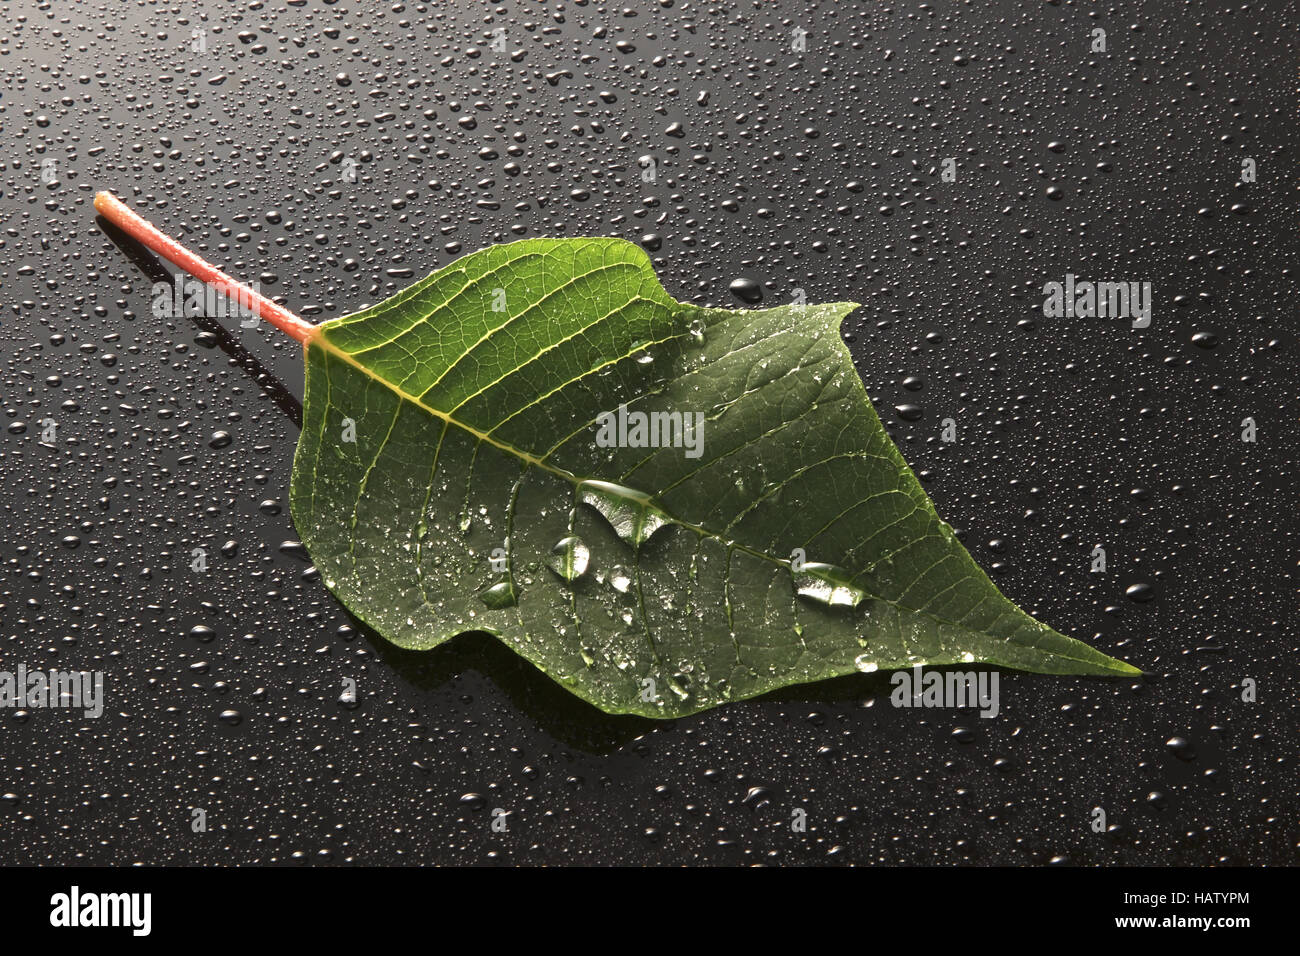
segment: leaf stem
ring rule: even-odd
[[[95,195],[94,206],[97,212],[157,254],[220,292],[232,301],[250,308],[276,328],[292,337],[304,346],[316,327],[253,289],[239,282],[172,239],[132,210],[109,191],[100,191]]]

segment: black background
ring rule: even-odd
[[[109,705],[97,722],[66,711],[0,712],[0,863],[1291,863],[1296,857],[1296,459],[1296,8],[1286,3],[781,3],[478,4],[261,2],[158,5],[9,2],[0,9],[0,337],[2,344],[0,667],[105,670]],[[470,635],[428,654],[401,653],[349,619],[295,549],[286,496],[303,375],[297,345],[267,327],[153,318],[149,290],[158,267],[95,220],[91,198],[108,187],[171,234],[313,321],[348,313],[483,245],[529,235],[616,235],[644,243],[669,291],[683,300],[732,305],[731,279],[757,280],[767,302],[860,300],[843,328],[874,403],[939,508],[1005,592],[1040,619],[1150,672],[1136,683],[1003,673],[1001,715],[891,708],[888,674],[821,683],[667,723],[605,716],[575,699],[491,639]],[[1064,276],[1154,283],[1154,322],[1143,331],[1117,319],[1044,319],[1041,287]],[[339,703],[345,677],[358,681],[358,706]],[[937,441],[944,417],[958,422],[958,444]],[[1088,573],[1096,544],[1107,548],[1108,572]],[[492,808],[509,810],[507,834],[490,831]],[[208,572],[189,570],[194,547],[208,549]],[[1110,832],[1092,833],[1092,808],[1106,809]],[[1240,700],[1242,678],[1258,681],[1258,703]],[[657,161],[658,182],[640,181],[644,155]],[[1257,161],[1258,182],[1240,183],[1244,157]],[[192,809],[207,811],[208,832],[191,833]],[[944,157],[958,160],[958,182],[940,179]],[[1240,441],[1245,416],[1258,422],[1258,442]],[[793,809],[807,811],[807,833],[790,831]],[[44,418],[58,421],[57,441],[41,442]]]

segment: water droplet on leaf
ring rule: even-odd
[[[581,482],[579,492],[581,501],[595,508],[609,523],[622,540],[634,548],[645,542],[659,529],[672,523],[671,519],[652,503],[650,496],[631,488],[607,482],[593,480]]]
[[[580,537],[570,535],[556,543],[546,561],[548,567],[561,578],[567,581],[575,580],[584,574],[588,566],[590,551]]]
[[[480,599],[487,607],[496,610],[515,606],[517,602],[517,595],[512,581],[504,580],[491,586],[478,595]]]
[[[797,594],[815,602],[832,607],[856,607],[866,596],[865,591],[848,582],[851,575],[842,568],[822,563],[804,563],[800,570],[792,572],[794,586]]]

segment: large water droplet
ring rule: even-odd
[[[580,499],[600,512],[623,541],[635,548],[650,538],[657,530],[674,522],[652,502],[650,496],[634,489],[608,482],[592,480],[582,482],[579,488]]]
[[[854,661],[854,666],[859,672],[866,673],[872,673],[878,671],[878,664],[871,659],[871,655],[867,654],[863,654],[856,657]]]
[[[613,587],[621,593],[627,593],[632,584],[632,578],[628,571],[621,566],[616,565],[611,569],[609,580]]]
[[[729,285],[730,292],[744,302],[750,304],[755,304],[761,301],[763,297],[762,286],[752,278],[740,277],[733,280]]]
[[[496,583],[478,594],[479,598],[487,607],[496,610],[515,606],[517,602],[517,595],[512,581],[505,580]]]
[[[691,692],[689,688],[689,679],[683,673],[678,673],[671,676],[667,682],[669,688],[679,700],[684,701],[688,700],[691,696]]]
[[[582,576],[588,567],[590,551],[580,537],[570,535],[556,543],[546,561],[548,567],[561,578],[567,581],[572,581]]]
[[[843,569],[829,564],[804,562],[798,571],[791,571],[796,594],[818,603],[833,607],[855,607],[866,597],[865,591],[849,582],[851,575]]]

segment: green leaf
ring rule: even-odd
[[[684,305],[667,296],[642,250],[615,239],[532,239],[471,253],[374,307],[322,324],[306,343],[307,378],[303,431],[294,462],[291,502],[295,523],[326,584],[356,615],[397,646],[423,650],[468,630],[491,632],[561,684],[605,711],[671,718],[790,685],[859,671],[978,662],[1052,674],[1135,675],[1138,671],[1034,620],[1001,595],[941,520],[877,419],[838,330],[852,303],[737,311]],[[621,405],[635,440],[635,413],[687,415],[700,429],[668,431],[665,447],[602,447]]]

